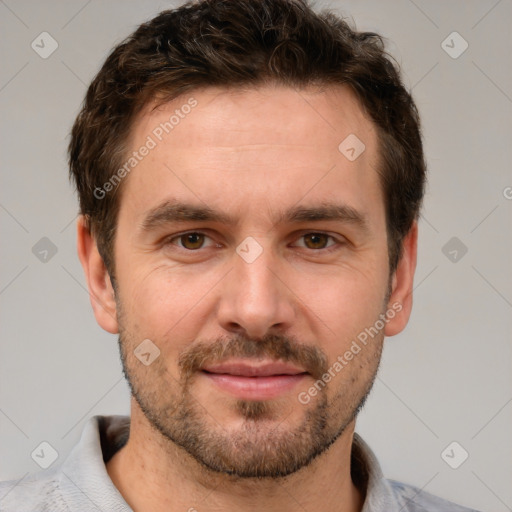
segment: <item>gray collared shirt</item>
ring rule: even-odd
[[[46,470],[30,475],[19,480],[0,482],[0,512],[75,512],[100,511],[133,512],[111,480],[106,470],[105,463],[119,449],[125,444],[129,434],[129,416],[95,416],[88,421],[84,428],[79,442],[64,461]],[[366,443],[356,434],[354,438],[352,454],[352,477],[357,485],[366,490],[366,496],[362,512],[427,512],[432,511],[455,512],[476,512],[431,495],[415,487],[385,479],[375,456]]]

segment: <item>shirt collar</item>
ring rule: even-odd
[[[105,456],[111,457],[115,453],[114,446],[119,445],[119,441],[126,434],[130,419],[128,416],[94,416],[85,425],[79,442],[73,449],[61,468],[59,485],[62,490],[62,494],[70,499],[72,506],[74,498],[79,503],[83,503],[85,498],[91,505],[91,510],[110,510],[118,512],[133,512],[130,508],[108,475],[105,464]]]
[[[396,497],[388,480],[385,479],[378,461],[375,455],[371,449],[359,435],[355,432],[352,446],[351,461],[351,472],[354,483],[363,487],[362,491],[365,496],[363,508],[361,512],[376,512],[380,511],[393,512],[398,512],[400,511]]]

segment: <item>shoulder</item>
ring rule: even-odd
[[[0,512],[63,512],[91,510],[91,506],[96,510],[101,508],[95,504],[104,505],[103,510],[113,510],[126,512],[131,510],[111,480],[106,469],[105,463],[126,441],[129,431],[129,417],[121,416],[94,416],[88,420],[84,426],[79,442],[74,446],[66,458],[50,468],[34,473],[29,473],[17,480],[0,482]]]
[[[59,482],[60,476],[56,471],[48,470],[14,480],[0,482],[0,510],[3,512],[68,512],[69,510],[60,491],[60,487]]]
[[[424,491],[416,487],[392,480],[388,480],[397,502],[400,504],[402,512],[432,512],[436,511],[451,512],[477,512],[476,510],[467,508],[448,501]]]

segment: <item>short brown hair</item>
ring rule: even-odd
[[[305,0],[203,0],[188,2],[179,8],[165,11],[141,26],[113,50],[89,87],[81,110],[72,129],[69,151],[70,174],[78,191],[81,213],[86,216],[102,257],[111,276],[114,271],[113,250],[122,182],[112,192],[99,199],[94,192],[112,177],[126,158],[129,133],[135,116],[152,100],[159,97],[162,103],[199,88],[211,86],[240,87],[274,83],[297,88],[312,85],[344,85],[350,87],[377,128],[380,160],[379,173],[385,199],[390,273],[395,270],[402,253],[402,242],[419,213],[424,192],[426,171],[423,153],[418,112],[412,98],[403,85],[398,67],[385,51],[383,38],[379,34],[354,31],[346,21],[330,12],[315,13]]]

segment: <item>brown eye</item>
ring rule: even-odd
[[[329,240],[332,237],[326,234],[322,233],[310,233],[303,236],[305,243],[306,247],[310,249],[322,249],[326,248]]]
[[[197,233],[193,232],[194,233],[187,233],[180,236],[178,238],[182,246],[186,249],[191,250],[200,249],[204,243],[205,235],[201,233]]]

